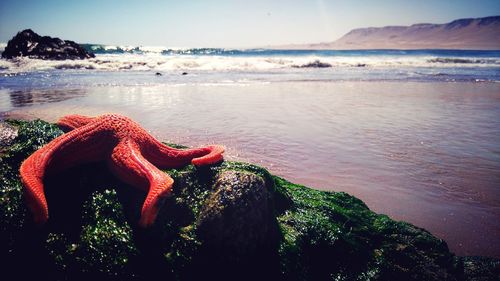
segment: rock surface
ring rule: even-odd
[[[29,29],[27,29],[20,32],[9,41],[2,54],[2,58],[10,59],[18,57],[26,57],[49,60],[81,59],[92,58],[96,56],[88,52],[75,42],[67,40],[62,40],[58,38],[54,38],[47,36],[41,36]]]
[[[299,68],[328,68],[332,67],[332,65],[328,63],[322,62],[320,60],[316,60],[314,61],[306,64],[300,65],[295,65],[292,67]]]
[[[5,147],[11,145],[13,141],[17,136],[17,128],[4,122],[0,121],[0,152],[3,147]]]
[[[50,222],[42,227],[35,226],[25,206],[18,170],[21,161],[41,146],[63,133],[55,126],[42,121],[9,121],[10,125],[17,128],[18,135],[0,156],[0,256],[3,278],[23,280],[30,278],[53,280],[157,280],[159,275],[166,280],[408,280],[497,280],[500,275],[500,261],[492,258],[458,257],[449,252],[446,243],[420,228],[370,211],[361,200],[342,192],[324,192],[291,183],[253,165],[227,161],[215,166],[198,168],[191,166],[164,171],[174,178],[173,196],[166,199],[161,208],[156,222],[151,228],[143,229],[136,225],[145,194],[118,181],[110,174],[104,163],[80,166],[46,179],[46,194],[51,210]]]
[[[221,173],[215,183],[214,190],[205,202],[201,210],[196,223],[198,234],[201,240],[206,242],[209,251],[219,251],[218,256],[222,256],[226,260],[230,259],[237,260],[245,255],[258,256],[258,251],[273,244],[272,238],[277,236],[277,224],[274,215],[272,199],[270,189],[263,178],[253,173],[229,170]]]

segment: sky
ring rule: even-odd
[[[162,0],[82,0],[78,1],[60,0],[0,0],[0,42],[6,42],[22,29],[30,28],[41,35],[47,35],[75,41],[79,43],[95,43],[115,45],[187,47],[262,47],[273,45],[329,42],[337,39],[354,28],[394,25],[410,25],[416,23],[445,23],[460,18],[471,18],[500,15],[500,0],[247,0]]]

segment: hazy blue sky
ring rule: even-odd
[[[55,36],[83,43],[97,43],[127,45],[159,45],[177,47],[242,47],[263,46],[271,44],[306,43],[333,41],[354,28],[371,26],[406,25],[425,22],[434,23],[444,23],[458,18],[477,17],[500,15],[500,0],[310,0],[195,0],[191,1],[127,0],[87,0],[83,1],[55,0],[0,0],[0,42],[6,42],[18,31],[29,28],[42,35]]]

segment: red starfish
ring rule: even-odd
[[[28,206],[33,214],[36,223],[45,223],[48,219],[48,206],[45,198],[43,180],[46,174],[54,174],[68,168],[84,163],[106,160],[111,171],[119,178],[125,182],[149,192],[141,210],[140,226],[147,227],[154,223],[159,207],[159,199],[171,194],[173,179],[155,166],[162,168],[172,168],[181,167],[191,163],[197,166],[212,164],[221,161],[223,157],[224,147],[215,145],[194,149],[180,150],[162,144],[148,133],[136,123],[128,118],[117,114],[107,114],[93,118],[79,115],[65,116],[59,120],[58,125],[64,129],[71,131],[55,139],[34,153],[23,162],[20,169],[21,178],[24,185]]]

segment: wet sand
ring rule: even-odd
[[[132,86],[124,87],[110,86],[64,89],[0,90],[0,111],[5,116],[15,118],[40,118],[52,122],[61,116],[74,113],[93,115],[109,112],[123,113],[134,119],[162,140],[193,146],[214,143],[226,145],[228,159],[252,162],[266,167],[274,173],[297,183],[324,190],[345,191],[360,198],[374,211],[387,214],[395,219],[408,221],[430,231],[435,235],[446,240],[451,250],[460,255],[482,255],[500,257],[500,136],[500,83],[348,82],[293,82],[253,83],[245,84],[207,84]]]

